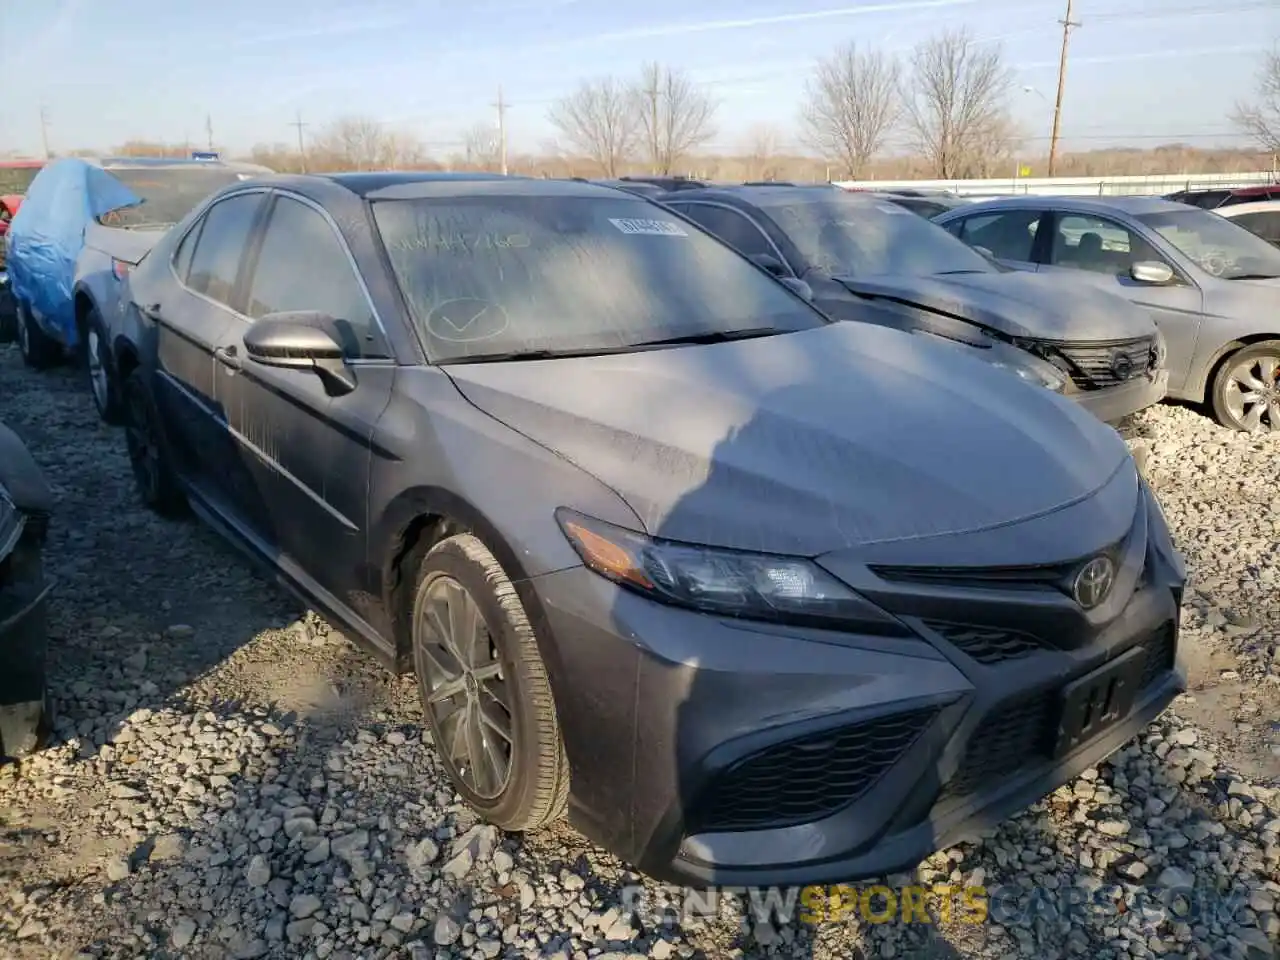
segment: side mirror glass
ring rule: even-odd
[[[791,276],[790,272],[782,262],[772,255],[766,254],[755,254],[750,256],[753,263],[779,278],[786,278]]]
[[[1152,284],[1165,284],[1171,282],[1174,278],[1174,272],[1167,264],[1157,261],[1141,261],[1131,264],[1130,275],[1133,280],[1143,283]]]
[[[813,292],[811,286],[806,282],[797,278],[787,276],[779,278],[781,282],[806,301],[812,302],[813,298]]]
[[[335,319],[319,312],[283,312],[269,314],[254,322],[244,334],[243,341],[248,357],[260,365],[314,371],[322,380],[330,392],[347,393],[355,389],[356,382],[345,361],[343,351],[334,332]]]

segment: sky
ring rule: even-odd
[[[499,86],[505,101],[511,151],[535,152],[555,135],[546,118],[548,106],[584,80],[607,75],[629,77],[650,60],[685,69],[719,104],[712,150],[739,150],[755,125],[768,125],[794,141],[797,114],[814,61],[847,41],[906,56],[913,45],[942,29],[964,27],[984,43],[1000,43],[1015,74],[1010,106],[1028,134],[1028,149],[1043,152],[1049,138],[1065,0],[752,0],[215,0],[0,0],[0,77],[0,150],[42,155],[42,108],[50,149],[107,148],[133,138],[205,146],[207,118],[218,147],[242,153],[258,142],[296,143],[299,114],[309,134],[342,114],[367,116],[412,133],[440,154],[458,149],[465,129],[479,122],[495,122]],[[1259,56],[1280,37],[1280,0],[1075,0],[1062,125],[1067,150],[1180,141],[1201,145],[1241,145],[1226,116],[1235,100],[1253,95]]]

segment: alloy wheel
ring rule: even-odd
[[[95,401],[100,411],[105,410],[108,404],[109,391],[106,368],[100,351],[101,345],[99,335],[96,329],[89,329],[86,346],[87,362],[91,387]]]
[[[432,714],[440,753],[462,783],[477,796],[487,800],[500,796],[510,782],[514,744],[512,709],[500,655],[477,602],[457,579],[441,574],[428,584],[414,632],[415,656],[426,703]]]
[[[1280,432],[1280,356],[1268,354],[1243,359],[1229,370],[1223,397],[1226,410],[1247,430],[1258,432]]]

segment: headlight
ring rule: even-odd
[[[807,559],[735,551],[656,539],[562,508],[555,511],[558,524],[587,567],[611,581],[655,600],[722,616],[842,627],[883,634],[905,634],[907,628]]]
[[[1025,351],[992,338],[988,346],[975,347],[923,329],[917,332],[967,351],[992,365],[1008,371],[1028,382],[1055,392],[1061,392],[1067,384],[1067,376],[1055,366]]]

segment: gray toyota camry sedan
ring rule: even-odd
[[[1158,505],[1117,433],[1071,401],[942,343],[881,325],[832,322],[763,269],[681,217],[641,198],[592,184],[515,178],[388,173],[285,177],[245,182],[212,195],[160,241],[129,276],[130,325],[112,345],[124,386],[127,443],[141,498],[164,514],[190,506],[394,668],[415,673],[434,742],[460,796],[492,824],[529,831],[565,814],[588,836],[654,876],[700,885],[843,881],[911,866],[964,831],[1008,817],[1119,747],[1161,712],[1186,682],[1175,660],[1184,570]]]

